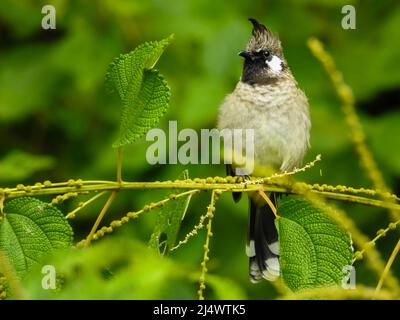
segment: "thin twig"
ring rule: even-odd
[[[114,181],[103,181],[100,183],[86,184],[84,183],[80,186],[63,186],[43,188],[38,190],[32,190],[32,192],[28,192],[21,190],[6,189],[0,190],[3,192],[6,199],[24,196],[35,196],[57,194],[61,194],[69,192],[85,193],[89,192],[100,191],[130,190],[171,189],[183,189],[220,190],[228,192],[251,192],[260,190],[260,185],[249,185],[245,186],[241,183],[216,182],[210,183],[206,182],[206,179],[201,179],[197,182],[189,179],[187,180],[177,180],[173,182],[169,181],[159,182],[130,182],[122,181],[120,185]],[[345,193],[345,189],[342,193],[339,189],[336,192],[315,190],[312,185],[302,183],[301,186],[309,190],[310,192],[328,199],[351,202],[365,205],[390,209],[400,210],[400,204],[393,202],[384,201]],[[277,181],[270,184],[264,184],[262,188],[264,192],[271,192],[295,194],[301,194],[305,192],[298,190],[299,184],[289,185]],[[218,180],[226,181],[225,177]],[[390,196],[398,198],[395,194]],[[327,189],[332,186],[326,186]],[[378,190],[376,194],[379,195]]]
[[[199,300],[203,300],[205,299],[204,295],[204,291],[206,287],[205,282],[205,277],[208,270],[207,267],[207,263],[209,260],[209,256],[208,254],[210,250],[209,247],[210,239],[213,235],[212,230],[212,221],[214,216],[215,208],[215,204],[218,197],[220,191],[214,189],[212,192],[210,203],[208,207],[206,215],[208,219],[207,228],[206,240],[204,246],[204,252],[203,259],[201,263],[201,267],[202,267],[200,276],[199,281],[199,291],[198,289]]]
[[[108,199],[100,213],[95,222],[86,240],[86,245],[87,247],[90,243],[98,227],[104,216],[108,210],[116,196],[117,196],[118,191],[113,191]]]
[[[397,255],[400,249],[400,240],[399,240],[396,245],[393,251],[390,256],[388,261],[385,267],[384,271],[381,276],[377,286],[375,290],[375,294],[373,295],[377,296],[379,293],[386,277]]]
[[[122,146],[119,146],[118,149],[117,169],[117,182],[119,185],[122,181]]]
[[[259,190],[258,192],[259,194],[266,202],[271,209],[273,213],[275,216],[275,218],[278,218],[277,211],[276,207],[275,206],[269,198],[265,193],[263,190]]]
[[[156,208],[162,207],[164,205],[168,202],[185,196],[191,196],[201,191],[199,190],[190,190],[175,195],[174,197],[169,197],[156,202],[144,206],[141,210],[128,212],[125,216],[118,220],[115,220],[110,223],[108,227],[103,227],[94,234],[92,240],[98,240],[107,234],[111,233],[117,228],[121,227],[132,219],[136,219],[137,218],[146,212],[149,212]],[[85,239],[77,243],[77,247],[83,247],[86,241]]]
[[[88,200],[84,202],[75,209],[67,214],[66,217],[66,219],[70,219],[74,217],[77,212],[81,210],[94,201],[103,195],[107,193],[107,191],[102,191],[104,192],[101,192],[92,197]]]
[[[187,233],[184,239],[179,241],[177,245],[173,247],[170,251],[174,251],[181,247],[183,245],[187,243],[190,239],[199,233],[197,232],[204,228],[204,221],[206,220],[207,216],[208,215],[202,215],[200,218],[199,222],[194,227],[191,231]]]
[[[300,172],[305,172],[306,170],[311,168],[315,166],[315,164],[319,161],[321,161],[321,156],[319,153],[314,160],[308,163],[302,167],[300,168],[296,168],[291,171],[287,171],[280,173],[276,173],[268,177],[252,180],[248,180],[244,183],[245,185],[256,184],[262,184],[268,181],[270,181],[276,179],[294,175]]]
[[[358,260],[362,259],[364,252],[374,246],[376,242],[377,241],[381,238],[385,236],[389,230],[395,230],[400,223],[400,219],[395,222],[393,222],[389,223],[389,226],[385,229],[380,230],[380,232],[378,232],[377,236],[370,241],[366,242],[362,250],[355,253],[355,256],[353,260],[353,264],[356,260]]]

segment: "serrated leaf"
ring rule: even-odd
[[[120,56],[113,61],[110,65],[106,77],[107,86],[117,90],[123,103],[123,108],[121,120],[120,134],[118,139],[113,145],[115,148],[135,141],[141,137],[158,122],[161,117],[167,111],[170,94],[170,90],[166,82],[158,72],[152,69],[173,37],[171,36],[160,41],[148,42],[141,45],[131,52]]]
[[[58,209],[48,204],[34,198],[25,197],[19,198],[6,202],[4,209],[4,218],[0,222],[0,250],[4,253],[15,270],[19,277],[23,277],[30,268],[41,261],[43,257],[49,254],[52,250],[67,247],[72,244],[73,233],[71,227]]]
[[[191,195],[187,195],[189,196],[180,197],[172,201],[169,201],[162,209],[158,215],[156,225],[149,241],[149,246],[159,251],[160,249],[160,238],[163,233],[166,237],[166,244],[168,251],[174,247],[181,224],[189,205],[191,199]],[[184,170],[179,177],[180,180],[184,180],[189,178],[188,170]],[[179,190],[179,189],[174,192],[179,193],[184,192],[184,190]]]
[[[140,45],[131,52],[127,54],[123,54],[113,60],[113,61],[109,66],[106,76],[106,84],[112,88],[109,89],[115,88],[118,92],[122,100],[124,100],[125,95],[130,86],[136,86],[136,84],[141,82],[141,79],[144,69],[152,69],[160,57],[173,38],[173,34],[167,38],[160,41],[147,42]]]
[[[120,132],[118,140],[114,143],[114,147],[122,146],[133,142],[145,135],[148,130],[154,127],[165,113],[167,109],[170,96],[170,90],[166,82],[160,74],[154,70],[144,70],[143,83],[142,81],[140,88],[127,91],[122,113]]]
[[[299,197],[291,197],[283,200],[279,203],[279,213],[280,217],[277,221],[280,243],[280,259],[282,276],[284,281],[291,290],[295,291],[303,289],[336,285],[340,285],[345,275],[344,270],[349,270],[343,267],[352,265],[352,252],[350,235],[339,226],[325,213],[321,209],[314,206],[306,200]]]

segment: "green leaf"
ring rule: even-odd
[[[165,244],[168,251],[174,247],[181,224],[189,205],[191,199],[191,195],[187,195],[168,202],[162,209],[158,215],[156,225],[150,239],[149,244],[150,247],[158,250],[159,252],[161,246],[160,239],[163,234],[166,236],[166,242]],[[184,170],[179,177],[180,180],[184,180],[189,178],[188,170]],[[186,191],[179,189],[174,192],[179,193]]]
[[[145,43],[141,45],[131,52],[120,56],[113,61],[110,65],[106,77],[106,82],[109,87],[117,90],[123,103],[123,107],[119,137],[113,146],[117,147],[132,143],[144,135],[147,131],[155,126],[167,110],[170,96],[170,89],[164,79],[157,71],[152,69],[173,37],[172,35],[164,40]]]
[[[147,42],[140,45],[131,52],[127,54],[123,54],[116,58],[114,60],[109,66],[106,76],[106,83],[109,87],[111,89],[115,88],[118,92],[122,101],[124,98],[126,93],[131,87],[135,87],[137,83],[141,81],[142,74],[144,70],[153,68],[165,49],[173,38],[173,34],[171,36],[160,41]]]
[[[170,90],[166,82],[158,72],[154,70],[145,70],[144,72],[142,84],[138,91],[135,90],[127,91],[126,96],[126,100],[123,108],[121,121],[120,134],[118,140],[114,143],[114,147],[122,146],[133,142],[145,135],[148,130],[152,128],[158,123],[160,118],[164,115],[167,109],[170,96]]]
[[[0,249],[6,256],[18,275],[22,278],[31,267],[40,262],[43,258],[55,249],[69,247],[72,243],[73,234],[72,229],[60,211],[51,205],[38,200],[34,198],[25,197],[12,200],[6,203],[4,209],[4,218],[0,222]]]
[[[345,275],[343,267],[352,265],[352,251],[350,235],[340,227],[325,213],[320,209],[312,205],[306,200],[299,197],[289,197],[279,203],[279,213],[280,217],[277,222],[280,240],[280,259],[282,276],[284,281],[291,290],[295,291],[303,289],[336,285],[340,285]]]

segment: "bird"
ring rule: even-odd
[[[284,56],[280,38],[264,25],[254,19],[250,18],[253,27],[250,39],[245,50],[238,54],[244,59],[241,77],[233,92],[226,96],[219,108],[217,126],[218,130],[229,129],[252,129],[254,134],[254,167],[269,168],[279,173],[288,172],[300,166],[307,151],[310,147],[310,135],[311,123],[308,100],[305,94],[299,87]],[[247,192],[249,201],[248,226],[246,253],[249,259],[249,280],[254,283],[265,279],[274,282],[281,274],[279,258],[279,239],[275,223],[275,215],[271,206],[266,203],[260,196],[258,192]],[[227,176],[235,176],[237,166],[233,163],[225,165]],[[277,194],[266,193],[276,208],[277,202]],[[236,203],[240,200],[241,193],[233,192],[233,197]]]

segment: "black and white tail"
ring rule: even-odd
[[[249,277],[251,282],[258,282],[263,278],[270,281],[274,281],[278,278],[280,273],[279,258],[279,253],[278,234],[274,223],[275,217],[269,205],[259,204],[249,197],[249,211],[248,240],[246,248],[246,252],[249,258]],[[275,195],[271,194],[270,198],[276,207]]]

